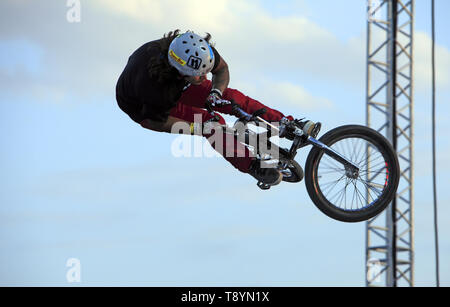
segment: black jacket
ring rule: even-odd
[[[185,80],[178,78],[174,75],[173,81],[163,84],[149,77],[148,65],[151,58],[155,57],[168,56],[165,54],[163,55],[159,46],[159,40],[155,40],[147,43],[140,47],[129,57],[128,62],[118,80],[116,87],[116,97],[119,107],[135,121],[138,123],[145,119],[150,119],[156,121],[165,122],[172,108],[175,107],[184,89],[188,85]],[[215,55],[215,64],[213,69],[216,68],[220,60],[220,56],[216,50],[212,48]]]

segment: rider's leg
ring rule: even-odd
[[[212,130],[211,133],[206,133],[202,135],[207,138],[207,139],[213,148],[237,169],[242,172],[247,173],[254,158],[246,147],[237,141],[236,137],[227,135],[219,130],[219,131]],[[190,122],[200,119],[202,123],[206,122],[212,118],[212,115],[205,110],[179,103],[176,107],[172,109],[170,115],[177,118]],[[219,115],[219,124],[225,125],[226,123],[224,119]]]
[[[258,101],[247,96],[235,89],[227,88],[222,95],[225,100],[232,100],[240,106],[247,113],[251,114],[258,110],[264,108],[266,109],[266,113],[260,116],[264,119],[270,122],[278,123],[285,116],[277,110],[268,107]],[[182,103],[200,108],[204,108],[206,99],[211,90],[212,84],[210,80],[206,80],[201,84],[196,86],[192,85],[184,92],[180,99]],[[310,135],[316,137],[320,130],[321,125],[320,123],[316,123],[310,120],[299,121],[305,133]],[[215,110],[221,113],[228,114],[232,114],[231,107],[230,105],[222,107],[216,107]],[[293,120],[293,116],[287,116],[288,120]]]
[[[226,143],[226,138],[224,135],[223,143],[226,144],[222,147],[231,149],[234,155],[233,157],[228,157],[221,153],[232,165],[242,172],[248,173],[258,180],[270,185],[275,185],[281,182],[282,176],[280,172],[274,168],[267,168],[261,167],[260,161],[255,158],[244,158],[250,156],[248,149],[236,140],[236,136],[232,138],[233,144]],[[206,111],[200,108],[204,108],[206,99],[211,89],[211,82],[207,80],[198,86],[190,86],[183,94],[178,103],[177,107],[173,109],[172,116],[182,118],[188,121],[193,121],[192,109],[196,112],[201,112],[203,116],[203,121],[210,119],[211,115]],[[275,110],[270,109],[259,102],[247,96],[236,90],[228,89],[224,91],[224,99],[232,99],[242,107],[246,112],[251,113],[264,107],[267,111],[262,117],[269,121],[279,121],[283,116],[283,114]],[[231,114],[231,106],[228,106],[220,108],[216,108],[217,111],[222,113]],[[242,153],[243,150],[245,153],[245,157],[235,155],[239,152]],[[225,122],[221,116],[221,124]],[[192,106],[191,110],[185,106]]]

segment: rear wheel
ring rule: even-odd
[[[323,213],[336,220],[347,222],[358,222],[370,219],[383,211],[395,196],[399,181],[399,165],[396,153],[387,139],[377,132],[365,126],[350,125],[333,129],[321,137],[320,141],[333,149],[356,165],[360,169],[357,175],[348,173],[344,166],[329,156],[322,150],[316,147],[311,150],[306,161],[305,178],[306,187],[310,197],[314,203]]]
[[[302,166],[294,160],[289,160],[286,168],[281,169],[281,172],[283,176],[283,181],[292,183],[296,183],[302,181],[304,177],[304,172]],[[283,160],[282,161],[281,159],[280,164],[282,164]]]

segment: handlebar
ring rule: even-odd
[[[239,118],[239,120],[240,120],[247,123],[252,121],[265,123],[266,125],[272,127],[275,131],[279,131],[279,128],[270,123],[262,118],[260,117],[268,111],[264,108],[260,109],[256,111],[252,114],[250,114],[246,112],[236,103],[232,100],[231,99],[232,113],[232,114]],[[205,106],[209,113],[214,116],[218,121],[218,117],[212,107],[210,103],[206,102]]]

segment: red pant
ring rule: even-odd
[[[204,109],[206,100],[211,90],[212,85],[211,81],[207,80],[197,86],[191,85],[182,95],[178,102],[177,106],[171,110],[169,115],[189,122],[194,122],[194,114],[201,114],[203,122],[213,117]],[[229,100],[233,100],[245,111],[250,114],[264,107],[268,111],[261,117],[270,122],[275,121],[279,121],[284,115],[280,112],[270,108],[234,89],[228,88],[223,92],[223,99]],[[232,143],[227,145],[226,135],[224,133],[223,140],[223,146],[219,146],[227,153],[234,152],[233,156],[226,155],[216,148],[216,144],[212,143],[211,146],[236,168],[242,172],[247,173],[253,158],[247,148],[235,139]],[[231,114],[231,105],[215,108],[215,111],[226,114]],[[219,123],[225,124],[225,120],[221,117]],[[231,150],[230,146],[235,146]],[[205,135],[206,138],[211,135]],[[242,153],[245,152],[244,158]]]

